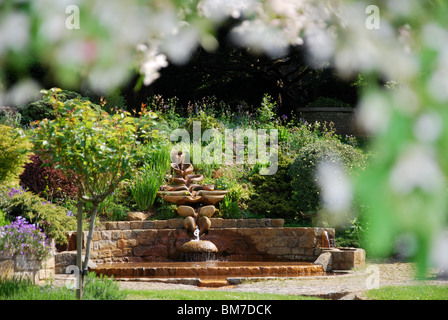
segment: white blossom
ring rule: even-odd
[[[352,188],[351,183],[342,165],[338,162],[323,161],[318,165],[316,174],[318,186],[321,188],[321,199],[325,207],[329,212],[338,213],[345,213],[350,209],[352,198]]]
[[[425,192],[430,193],[440,190],[444,185],[443,174],[436,158],[435,150],[431,146],[415,144],[408,147],[401,153],[395,165],[392,169],[389,178],[389,183],[393,191],[399,194],[406,195],[418,188]]]

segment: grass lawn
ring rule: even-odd
[[[395,287],[393,286],[376,289],[369,290],[366,294],[369,299],[376,300],[448,300],[448,286],[430,285],[417,285],[413,286],[399,286]]]
[[[295,295],[269,294],[246,292],[236,292],[213,290],[200,290],[202,291],[192,290],[126,290],[127,300],[322,300],[322,299],[311,297],[307,297]]]

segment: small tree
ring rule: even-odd
[[[109,195],[110,195],[122,180],[130,178],[137,158],[137,145],[148,140],[154,132],[149,129],[151,125],[155,124],[155,114],[143,108],[137,117],[132,117],[130,113],[126,112],[117,113],[113,115],[99,111],[91,102],[78,99],[73,99],[63,102],[58,99],[58,94],[61,90],[57,88],[48,90],[43,90],[44,100],[49,101],[55,110],[56,117],[53,121],[45,119],[38,123],[35,135],[37,146],[44,149],[51,156],[57,167],[71,173],[71,177],[78,189],[77,200],[77,265],[81,274],[78,278],[77,295],[78,299],[82,299],[82,291],[90,254],[90,246],[99,204]],[[82,252],[82,218],[84,202],[89,202],[93,205],[88,213],[90,220],[84,263],[81,258]]]

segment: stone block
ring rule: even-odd
[[[319,256],[314,263],[316,265],[320,265],[322,266],[324,271],[327,272],[332,270],[332,253],[330,252],[323,252],[323,253],[319,255]]]
[[[3,259],[5,260],[0,260],[0,274],[3,276],[8,277],[12,277],[14,273],[14,263],[13,259]]]
[[[221,218],[210,218],[211,224],[211,228],[220,228],[222,227],[222,223],[223,219]]]
[[[98,250],[100,251],[111,250],[116,249],[117,245],[117,243],[116,241],[108,240],[102,240],[97,243],[98,245]]]
[[[133,229],[142,229],[143,227],[143,221],[130,221],[130,228]]]
[[[101,231],[101,240],[112,240],[112,232],[108,230],[103,230],[105,231]]]
[[[92,234],[92,241],[95,241],[102,240],[102,231],[94,231]]]
[[[71,265],[76,265],[76,255],[77,255],[76,251],[66,251],[68,252],[64,252],[56,253],[54,257],[55,261],[55,272],[58,273],[65,273],[66,267],[70,266]],[[90,253],[93,255],[95,252]]]
[[[122,231],[118,230],[112,230],[111,232],[110,230],[111,237],[110,237],[111,239],[109,240],[118,240],[122,238],[123,237],[122,235]],[[110,239],[106,239],[104,240],[108,240]]]
[[[106,222],[105,225],[107,230],[114,230],[118,229],[118,222]]]
[[[148,215],[142,212],[131,212],[127,213],[127,220],[130,221],[145,221],[148,217]]]
[[[143,221],[142,228],[145,229],[150,229],[154,228],[154,221]]]
[[[284,225],[284,219],[271,219],[271,226],[275,228],[283,227]]]
[[[167,220],[156,220],[152,222],[154,223],[153,228],[158,229],[162,229],[167,228],[168,222],[167,224]]]
[[[271,219],[265,218],[261,218],[263,219],[258,219],[258,223],[259,227],[272,227]]]
[[[30,271],[39,270],[41,266],[41,261],[37,259],[34,255],[23,254],[23,255],[20,254],[16,254],[14,258],[14,267],[16,272],[19,271]]]
[[[122,230],[126,230],[130,229],[130,222],[128,221],[119,221],[121,222],[117,222],[118,229]]]
[[[133,249],[133,255],[139,257],[151,255],[151,254],[153,247],[154,246],[138,246],[134,248]]]
[[[130,247],[128,245],[128,241],[124,239],[121,239],[117,241],[116,246],[117,248],[122,249]],[[112,251],[114,251],[113,249]]]
[[[236,227],[236,223],[234,219],[223,219],[222,224],[222,228],[234,228]]]
[[[157,233],[157,231],[156,230],[148,229],[142,229],[144,230],[136,231],[133,233],[135,234],[137,239],[152,239],[156,237]]]
[[[122,233],[122,239],[131,239],[133,238],[134,230],[123,230]]]
[[[184,219],[176,218],[172,219],[167,220],[167,228],[176,229],[182,229],[183,227],[183,225]]]

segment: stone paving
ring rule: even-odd
[[[240,284],[215,288],[206,288],[191,284],[170,282],[169,280],[161,282],[145,281],[143,278],[138,281],[119,281],[119,285],[123,289],[146,290],[165,290],[169,289],[182,290],[222,290],[244,292],[251,292],[285,294],[295,295],[314,296],[332,299],[365,299],[364,292],[371,288],[389,286],[396,286],[425,284],[448,285],[448,279],[436,279],[434,272],[429,275],[429,280],[420,281],[415,279],[415,265],[411,263],[367,263],[366,268],[356,270],[343,274],[323,276],[311,276],[292,278],[271,280],[251,281],[246,281]],[[55,284],[63,285],[67,279],[65,275],[56,275]]]
[[[333,299],[351,299],[364,298],[363,292],[371,288],[389,286],[395,286],[424,284],[448,285],[448,279],[437,279],[421,281],[415,280],[415,265],[411,263],[371,263],[365,268],[345,274],[325,276],[313,276],[274,280],[248,281],[237,285],[218,288],[212,288],[215,290],[224,290],[244,292],[251,292],[270,293],[315,296]],[[187,290],[210,290],[193,285],[177,284],[148,282],[120,281],[121,288],[144,290],[180,289]]]

